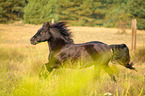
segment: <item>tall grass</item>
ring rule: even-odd
[[[145,62],[145,47],[141,47],[143,48],[139,48],[136,52],[135,51],[134,58],[136,62]]]
[[[76,66],[70,66],[73,68],[68,68],[64,66],[59,69],[55,70],[49,75],[47,79],[39,78],[39,73],[43,64],[48,62],[47,58],[49,51],[47,43],[41,43],[35,46],[30,45],[29,40],[35,33],[40,26],[28,25],[21,26],[5,25],[1,25],[0,32],[0,88],[0,96],[104,96],[105,93],[110,93],[114,96],[145,96],[145,62],[135,62],[135,66],[138,72],[132,71],[121,66],[117,64],[109,64],[114,72],[115,76],[117,80],[117,83],[113,82],[110,78],[108,74],[102,69],[99,79],[93,79],[94,73],[94,67],[92,66],[88,68],[80,69],[82,62],[77,62]],[[75,42],[82,42],[91,41],[91,37],[92,35],[92,40],[96,40],[105,41],[110,44],[113,42],[115,43],[113,36],[118,44],[121,40],[116,38],[119,36],[118,38],[126,38],[121,41],[122,42],[129,44],[129,41],[126,42],[127,38],[131,35],[127,32],[126,37],[122,34],[120,35],[116,34],[117,30],[113,29],[87,27],[71,27],[74,33],[73,32]],[[143,45],[145,40],[143,37],[145,34],[139,31],[138,37],[138,41],[140,41],[137,47]],[[108,38],[109,33],[104,33],[108,30],[113,34]],[[82,39],[78,39],[81,35]],[[96,32],[97,29],[100,32]],[[95,37],[96,33],[98,35]],[[81,28],[81,30],[77,29]],[[88,37],[86,38],[83,37]],[[138,55],[141,56],[143,55]]]

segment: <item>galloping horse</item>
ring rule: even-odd
[[[100,73],[101,69],[104,69],[110,76],[112,80],[116,81],[112,71],[108,64],[112,57],[112,54],[108,45],[102,42],[97,41],[93,41],[80,44],[74,44],[72,39],[71,37],[71,33],[68,29],[65,22],[59,22],[54,24],[50,24],[48,21],[48,23],[44,23],[43,25],[38,31],[30,40],[31,44],[35,45],[41,42],[43,42],[47,41],[48,43],[50,53],[48,58],[49,60],[49,62],[45,64],[46,67],[49,72],[50,72],[55,68],[59,68],[60,65],[61,67],[61,63],[69,59],[73,61],[77,60],[79,58],[83,58],[89,62],[90,61],[92,61],[91,65],[94,65],[95,71],[95,78],[97,78]]]

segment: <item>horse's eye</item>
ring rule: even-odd
[[[45,34],[47,31],[48,30],[44,30]]]
[[[45,30],[43,30],[39,33],[41,34],[45,34]]]

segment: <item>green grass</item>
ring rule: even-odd
[[[100,78],[96,80],[93,79],[94,73],[93,66],[83,69],[79,69],[83,62],[77,62],[75,66],[70,66],[73,68],[68,68],[64,66],[59,69],[55,70],[51,73],[47,79],[39,78],[39,73],[43,64],[48,62],[49,49],[47,43],[41,43],[35,46],[30,44],[29,39],[36,33],[40,26],[41,25],[25,25],[21,26],[11,25],[2,25],[1,23],[0,32],[0,89],[0,96],[104,96],[105,93],[110,93],[114,96],[145,96],[145,63],[142,58],[144,58],[144,54],[141,53],[145,52],[139,50],[144,50],[145,40],[145,31],[138,30],[137,39],[137,51],[135,55],[131,52],[131,60],[135,62],[135,66],[138,72],[133,71],[126,68],[117,64],[109,64],[114,72],[115,76],[117,80],[117,84],[113,82],[108,75],[103,69]],[[80,43],[94,40],[106,42],[107,44],[124,43],[130,48],[131,37],[130,39],[130,30],[127,30],[127,33],[123,34],[117,34],[118,29],[103,28],[93,27],[70,27],[71,31],[72,29],[73,38],[76,43]]]

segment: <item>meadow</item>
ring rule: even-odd
[[[83,43],[89,41],[101,41],[108,44],[120,44],[125,43],[129,47],[130,51],[131,59],[135,64],[134,67],[139,71],[133,71],[126,68],[118,64],[113,64],[110,62],[109,64],[114,72],[115,76],[117,80],[117,83],[113,82],[105,71],[102,70],[100,79],[94,80],[93,77],[93,66],[85,69],[80,69],[81,62],[78,62],[78,66],[72,69],[70,68],[63,67],[52,72],[47,79],[39,78],[39,73],[43,64],[48,62],[48,58],[49,52],[48,44],[46,42],[35,45],[30,45],[30,39],[37,31],[42,25],[10,24],[8,25],[4,24],[0,24],[0,96],[105,96],[103,95],[109,96],[110,93],[113,96],[145,96],[145,55],[145,31],[137,30],[137,49],[135,53],[132,52],[131,47],[131,30],[129,29],[126,30],[126,33],[121,34],[117,28],[92,27],[68,27],[72,32],[72,37],[75,43]]]

